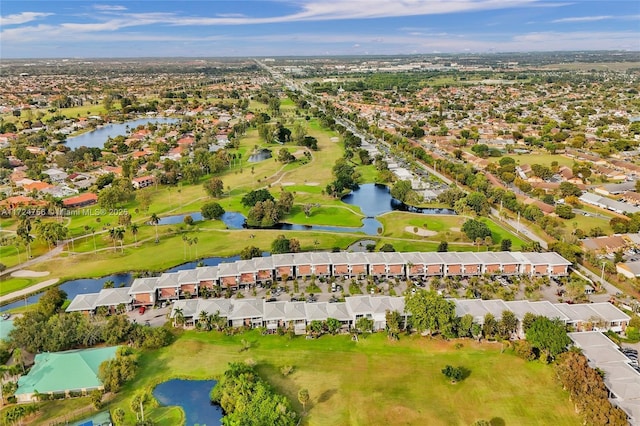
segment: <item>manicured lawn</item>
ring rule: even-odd
[[[269,230],[217,230],[213,229],[168,235],[161,232],[160,242],[156,244],[153,238],[142,243],[137,247],[125,247],[123,254],[118,246],[117,251],[109,250],[98,251],[95,255],[92,251],[79,255],[62,257],[38,265],[32,269],[52,271],[48,278],[62,277],[62,281],[69,279],[102,276],[117,272],[150,270],[161,271],[184,262],[196,260],[196,249],[198,258],[210,256],[228,256],[237,255],[244,247],[252,245],[269,252],[272,241],[280,234],[299,239],[303,250],[328,249],[335,247],[346,248],[349,244],[362,238],[363,234],[336,234],[324,232]],[[181,236],[198,237],[198,244],[191,246],[191,253],[186,246],[187,257],[185,259],[185,247]],[[160,228],[175,229],[175,225],[168,225]]]
[[[384,229],[383,236],[387,237],[404,238],[409,238],[420,240],[440,241],[444,240],[449,242],[460,241],[465,241],[466,237],[460,232],[460,228],[467,218],[462,216],[448,215],[429,215],[395,211],[383,215],[378,218],[383,225]],[[407,227],[436,232],[437,235],[422,237],[406,230]]]
[[[590,216],[588,217],[581,214],[576,214],[575,218],[564,220],[566,226],[565,231],[566,234],[570,234],[576,229],[581,229],[588,235],[590,230],[597,227],[601,228],[606,235],[612,234],[613,232],[609,224],[610,219],[605,219],[600,217]]]
[[[30,286],[42,281],[49,279],[49,277],[33,278],[11,277],[0,281],[0,295],[7,294]]]
[[[262,336],[255,331],[231,337],[215,333],[201,333],[188,331],[169,347],[143,354],[139,359],[140,368],[136,379],[127,385],[109,408],[122,407],[128,414],[128,421],[136,420],[128,404],[135,392],[152,389],[156,384],[174,377],[201,379],[215,378],[222,374],[229,362],[251,359],[256,362],[260,374],[290,399],[298,411],[302,410],[296,396],[299,388],[308,388],[311,398],[305,423],[313,425],[330,425],[343,424],[366,425],[389,424],[468,425],[479,419],[502,419],[502,424],[532,425],[549,424],[578,426],[580,422],[567,395],[556,381],[551,367],[537,362],[528,363],[507,351],[501,353],[499,344],[463,341],[463,349],[454,349],[454,342],[446,342],[415,336],[402,336],[399,342],[389,342],[384,334],[371,335],[355,343],[347,336],[324,336],[316,340],[307,340],[301,337]],[[439,371],[447,364],[469,368],[470,377],[452,386]],[[159,419],[157,408],[148,413],[161,425],[174,425],[168,420]],[[283,365],[294,365],[294,372],[285,378],[279,370]],[[251,349],[240,353],[242,338],[251,342]]]
[[[490,219],[486,218],[479,219],[486,224],[492,232],[492,236],[494,244],[498,244],[504,239],[511,239],[512,243],[512,250],[519,250],[525,242],[517,236],[503,228],[497,223]]]
[[[570,167],[574,164],[574,159],[565,156],[560,154],[540,153],[542,154],[505,154],[504,156],[512,157],[518,165],[530,164],[529,165],[537,164],[546,166],[550,166],[552,162],[556,161],[560,166],[564,165]],[[491,162],[499,162],[500,158],[498,157],[490,157],[486,159]]]

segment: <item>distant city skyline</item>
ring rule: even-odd
[[[403,1],[357,0],[174,1],[123,1],[111,2],[3,0],[0,19],[0,58],[198,57],[259,56],[381,55],[410,54],[598,50],[640,51],[640,3],[636,0],[599,1],[519,0],[409,0]]]

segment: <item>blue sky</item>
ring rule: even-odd
[[[186,57],[314,55],[344,55],[577,50],[640,50],[640,0],[571,1],[541,0],[361,0],[191,1],[187,0],[163,1],[156,0],[111,2],[2,0],[0,8],[0,58],[79,57]]]

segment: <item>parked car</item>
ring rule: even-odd
[[[8,313],[4,313],[1,318],[4,320],[8,320],[11,316],[12,315]]]
[[[144,306],[140,306],[139,310],[139,314],[141,315],[145,313],[146,309],[146,307]]]

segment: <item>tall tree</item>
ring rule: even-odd
[[[220,178],[214,177],[205,182],[203,185],[204,190],[210,197],[217,198],[221,198],[223,194],[224,188],[223,182]]]
[[[150,223],[154,224],[155,225],[155,229],[156,237],[155,242],[157,243],[159,242],[158,227],[160,220],[159,216],[155,213],[153,213],[150,218]]]
[[[567,334],[565,326],[559,319],[552,320],[546,317],[537,316],[526,332],[526,339],[531,345],[547,355],[547,357],[554,358],[559,354],[566,350],[571,341]]]
[[[419,332],[427,331],[430,335],[436,333],[450,334],[453,329],[456,317],[455,312],[455,306],[452,301],[446,299],[434,291],[428,291],[421,289],[414,294],[406,296],[406,310],[411,313],[413,327]]]

